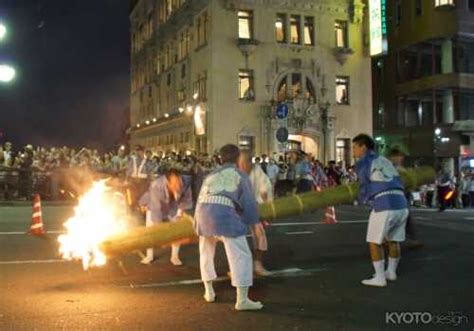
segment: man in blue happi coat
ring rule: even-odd
[[[192,209],[191,179],[187,176],[182,176],[177,169],[171,168],[166,171],[165,174],[152,181],[147,192],[141,197],[139,202],[140,206],[145,207],[147,211],[147,226],[150,226],[157,222],[161,222],[168,220],[172,222],[176,220],[184,211]],[[179,256],[180,244],[172,244],[172,249],[170,262],[174,265],[179,266],[183,264]],[[153,248],[148,248],[146,257],[142,261],[143,264],[150,264],[154,259]]]
[[[248,289],[253,283],[252,256],[246,238],[248,227],[259,222],[257,206],[248,176],[237,168],[240,152],[237,146],[229,144],[222,147],[220,151],[223,166],[208,175],[204,181],[198,198],[195,215],[195,225],[196,231],[199,236],[200,263],[201,275],[205,288],[204,298],[208,302],[215,302],[215,294],[212,283],[217,277],[214,264],[215,249],[218,241],[223,241],[230,269],[232,286],[236,287],[237,295],[235,310],[258,310],[263,308],[262,303],[253,301],[248,298]]]
[[[352,141],[353,156],[358,160],[355,166],[360,184],[359,201],[370,205],[372,209],[369,219],[366,239],[369,244],[371,258],[376,273],[373,278],[361,281],[363,285],[385,287],[387,279],[393,281],[397,279],[396,269],[400,258],[400,247],[399,242],[405,241],[405,226],[408,215],[408,204],[404,192],[404,186],[398,172],[390,160],[374,152],[375,144],[372,138],[365,134],[358,134]],[[388,266],[384,272],[385,264],[382,242],[388,242],[389,253]]]

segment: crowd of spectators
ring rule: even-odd
[[[34,193],[40,193],[43,199],[55,200],[76,199],[85,183],[94,179],[113,177],[125,179],[130,157],[135,151],[128,152],[124,145],[113,152],[101,153],[97,150],[84,148],[78,149],[65,147],[57,148],[34,147],[30,144],[17,151],[9,141],[0,146],[0,200],[30,200]],[[307,153],[291,151],[284,154],[263,155],[254,157],[253,162],[259,165],[269,178],[273,186],[276,197],[313,190],[317,190],[358,181],[353,166],[333,161],[324,164]],[[146,149],[147,169],[151,177],[156,176],[170,168],[176,168],[184,174],[192,177],[197,189],[206,175],[221,164],[219,155],[166,152],[155,153]],[[443,201],[441,194],[445,194],[443,187],[447,186],[454,193],[451,201],[445,201],[445,207],[454,207],[459,208],[474,207],[474,173],[463,170],[458,178],[450,177],[438,177],[437,182],[423,187],[412,195],[413,203],[433,207]]]

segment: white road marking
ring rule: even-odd
[[[312,225],[329,225],[321,222],[285,222],[283,223],[277,222],[275,223],[270,223],[269,227],[270,226],[272,227],[287,226],[291,226]],[[29,235],[28,231],[7,231],[3,232],[0,232],[0,236],[3,235]],[[367,220],[355,220],[351,221],[340,221],[336,224],[362,224],[367,223]],[[62,234],[67,233],[64,231],[52,230],[54,231],[46,231],[47,234]]]
[[[299,235],[308,234],[312,234],[315,232],[311,231],[301,231],[297,232],[286,232],[285,235]]]
[[[0,235],[27,235],[29,234],[28,231],[12,231],[8,232],[0,232]],[[67,233],[64,231],[46,231],[47,234],[62,234]]]
[[[436,209],[432,208],[411,208],[411,211],[420,212],[428,212],[439,213],[437,207]],[[472,209],[445,209],[444,212],[451,213],[449,212],[460,213],[468,213],[472,212]]]
[[[326,226],[329,225],[321,222],[294,222],[282,223],[279,222],[275,223],[270,223],[270,226],[290,226],[309,225],[324,225]],[[340,221],[336,224],[362,224],[367,223],[367,220],[355,220],[351,221]]]
[[[0,265],[12,265],[31,264],[45,264],[58,263],[71,262],[66,260],[60,259],[50,259],[48,260],[26,260],[6,261],[0,261]]]
[[[270,278],[295,277],[306,276],[314,274],[320,272],[327,271],[327,268],[315,268],[309,269],[291,268],[286,269],[276,270],[271,272]],[[193,285],[202,283],[202,279],[189,279],[191,280],[186,280],[167,282],[159,283],[137,284],[123,285],[119,287],[142,288],[147,288],[164,287],[186,285]],[[229,280],[231,278],[223,276],[217,278],[212,282],[221,282]]]

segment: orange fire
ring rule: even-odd
[[[59,252],[65,260],[81,260],[85,271],[91,266],[101,266],[106,264],[107,260],[106,256],[100,249],[100,244],[107,238],[113,235],[123,232],[127,229],[126,206],[125,200],[122,195],[111,190],[106,184],[106,180],[102,180],[93,183],[92,188],[81,197],[78,204],[74,209],[75,214],[63,224],[66,229],[66,234],[58,236],[58,240],[60,244]]]

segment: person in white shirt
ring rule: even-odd
[[[272,191],[274,192],[275,188],[279,175],[280,169],[276,163],[277,162],[273,159],[270,159],[268,164],[267,167],[267,175],[271,183],[272,187]]]
[[[258,204],[271,201],[273,200],[273,187],[271,182],[267,175],[264,173],[259,164],[252,164],[250,152],[241,152],[239,160],[239,169],[248,174],[254,195],[255,198]],[[254,242],[254,273],[261,276],[269,276],[271,273],[263,267],[263,255],[268,249],[268,243],[264,228],[261,222],[260,222],[251,226],[252,235]]]
[[[4,144],[3,153],[4,166],[9,167],[11,166],[13,162],[12,157],[12,144],[11,142],[7,142]]]

